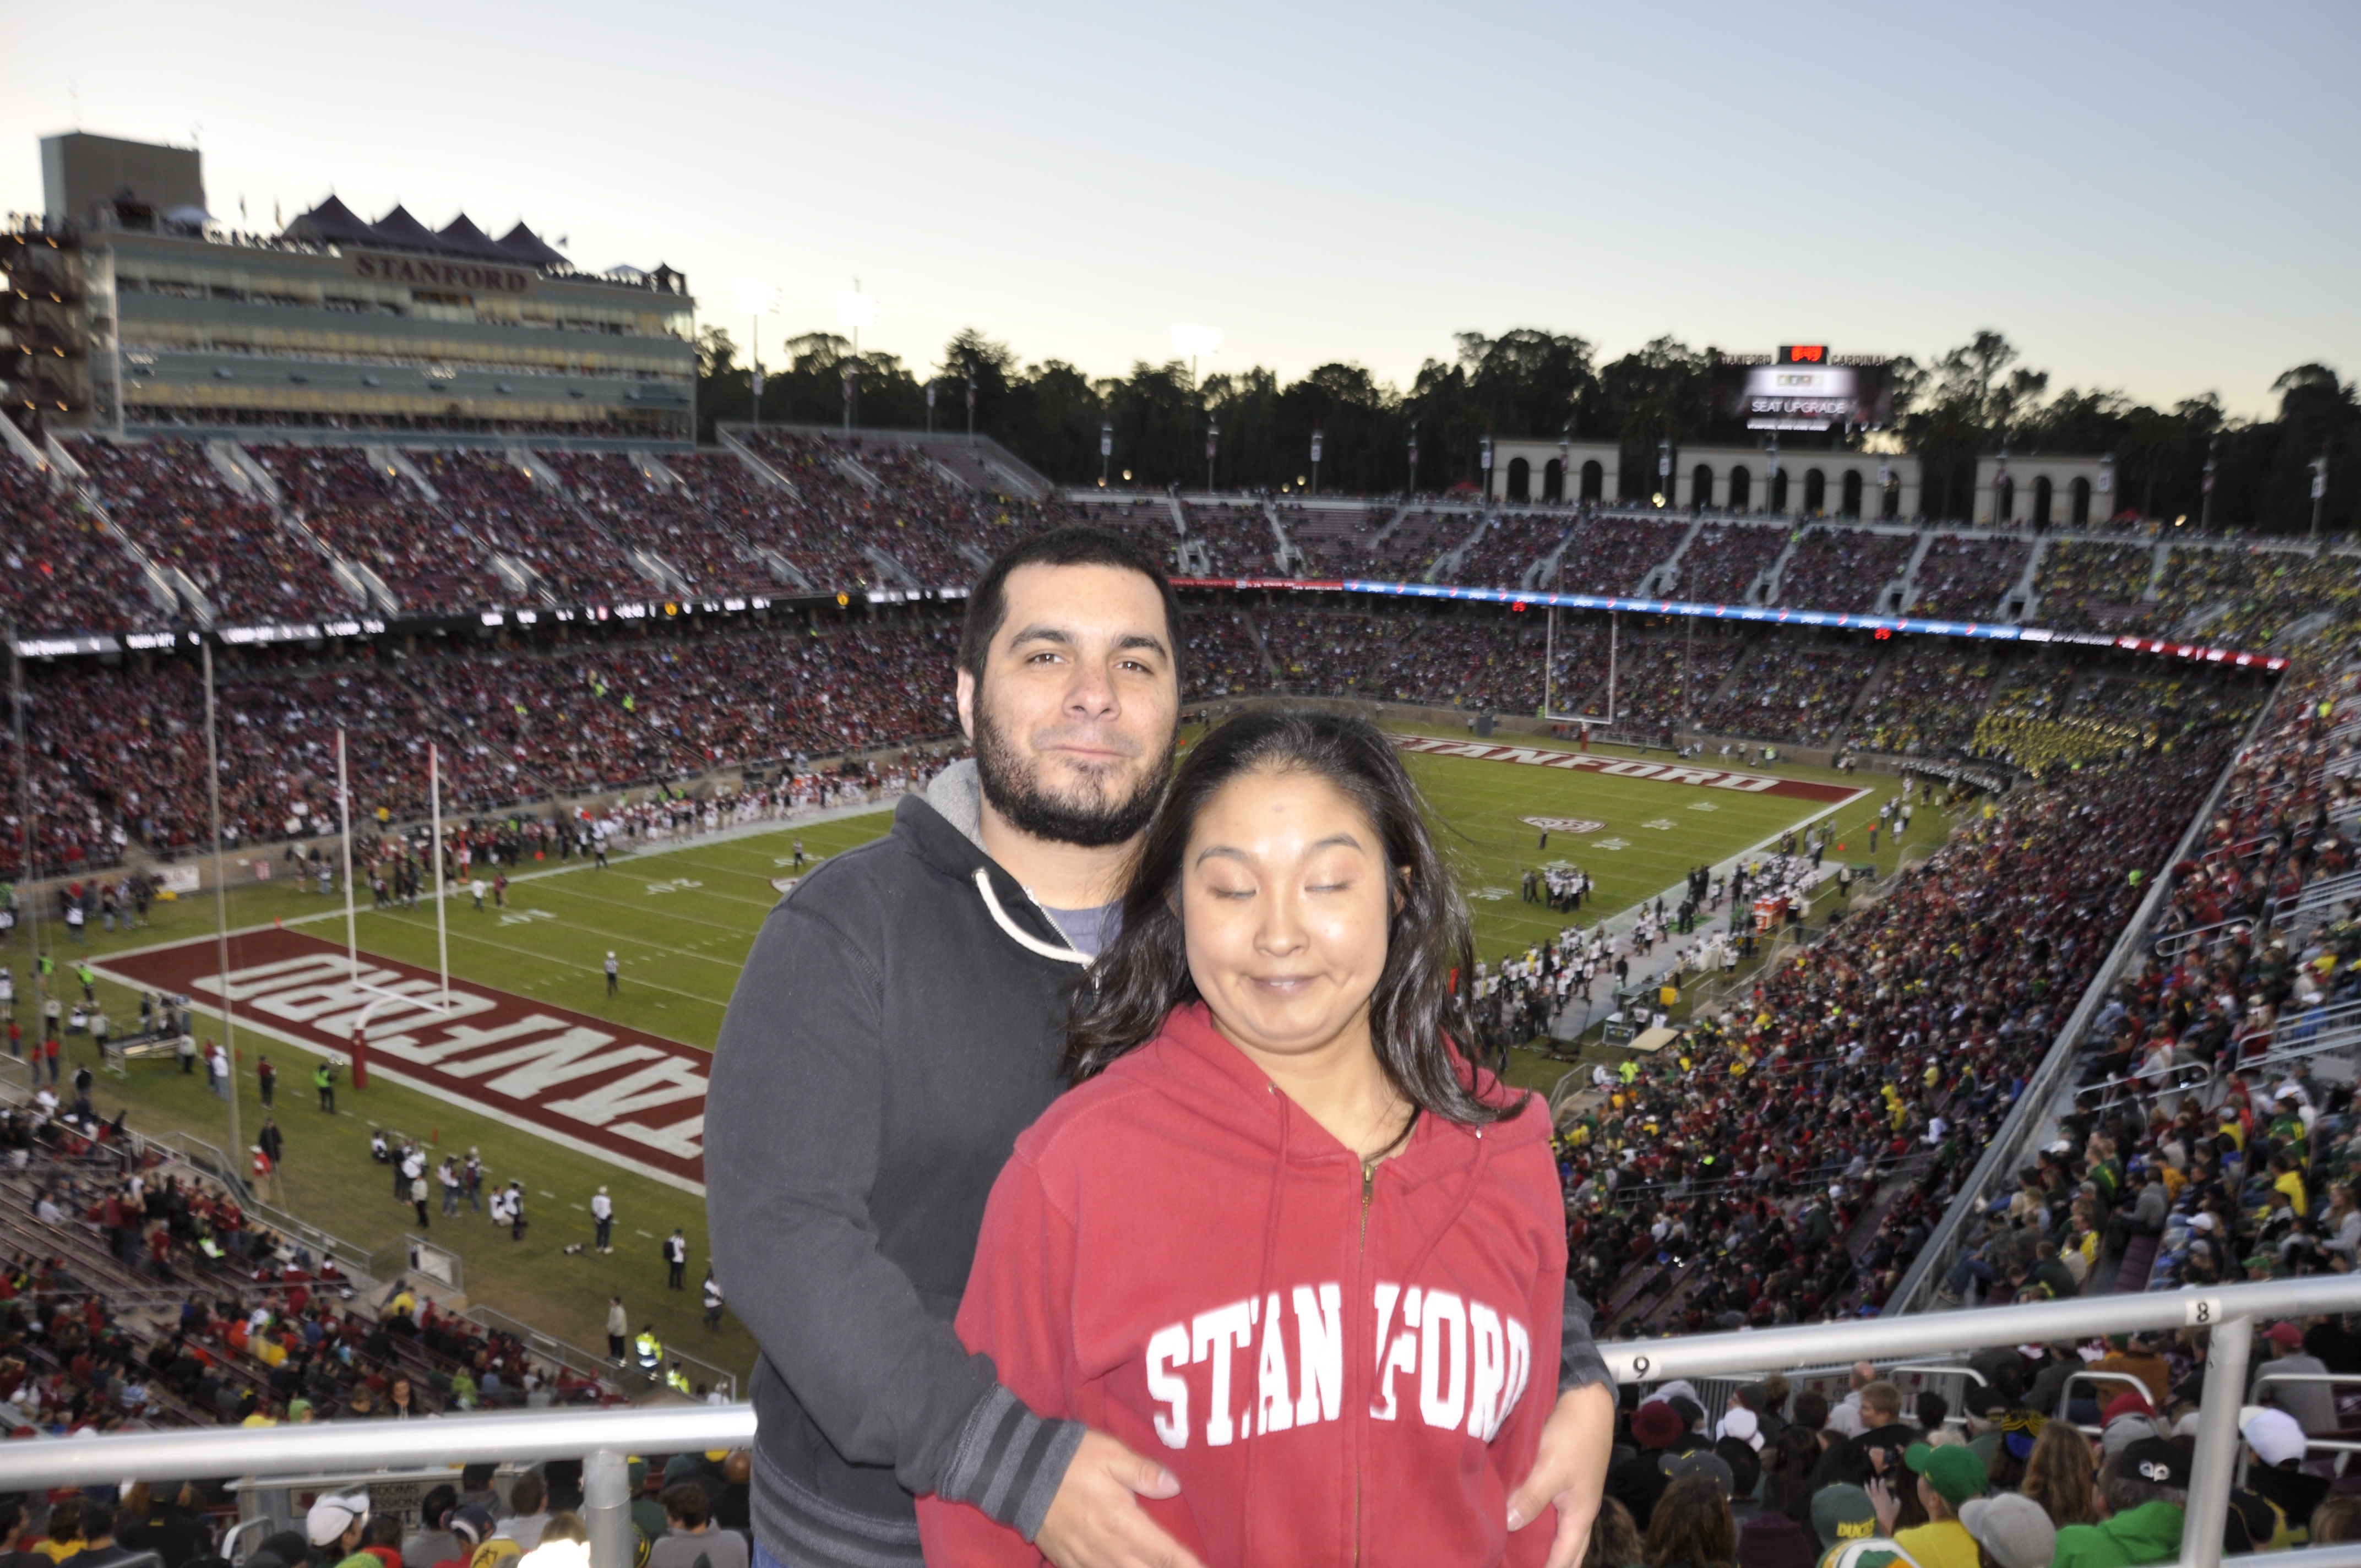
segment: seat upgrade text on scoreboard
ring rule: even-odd
[[[1826,345],[1782,345],[1772,356],[1724,356],[1715,366],[1716,412],[1725,421],[1752,431],[1824,432],[1834,428],[1881,429],[1892,423],[1894,394],[1892,360],[1886,357],[1838,356]]]

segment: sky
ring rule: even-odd
[[[211,211],[260,230],[334,192],[368,218],[401,202],[434,227],[463,210],[495,234],[521,216],[588,267],[669,264],[686,272],[704,318],[747,340],[741,279],[777,287],[762,341],[836,324],[854,279],[876,304],[862,346],[895,352],[923,374],[961,326],[1102,376],[1171,357],[1174,323],[1222,330],[1206,371],[1356,362],[1402,386],[1458,334],[1531,326],[1584,335],[1609,359],[1661,334],[1736,352],[1796,342],[1929,358],[1987,326],[2003,332],[2059,387],[2105,388],[2160,404],[2213,390],[2235,414],[2267,415],[2279,373],[2310,360],[2361,376],[2361,5],[2328,3],[1850,5],[1519,4],[1272,5],[607,4],[363,6],[109,0],[103,27],[77,7],[0,0],[12,65],[0,104],[0,211],[40,208],[38,137],[71,128],[202,148]]]

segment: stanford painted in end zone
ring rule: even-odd
[[[709,1056],[704,1051],[621,1025],[454,978],[448,1012],[435,1010],[441,983],[431,970],[363,952],[357,987],[344,948],[302,933],[270,927],[231,936],[227,990],[238,1025],[319,1054],[350,1058],[361,1013],[375,1002],[366,1034],[368,1070],[701,1194],[702,1137]],[[202,1007],[218,1010],[224,989],[213,938],[105,959],[93,967],[127,985],[187,993]]]
[[[1395,735],[1392,739],[1400,749],[1422,754],[1517,763],[1571,771],[1594,771],[1605,775],[1843,804],[1871,792],[1862,787],[1736,773],[1674,762],[1662,763],[1549,748],[1532,748],[1414,735]]]

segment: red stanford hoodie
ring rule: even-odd
[[[1202,1003],[1174,1010],[1159,1036],[1061,1098],[1022,1136],[993,1189],[956,1329],[968,1348],[991,1354],[1004,1384],[1038,1412],[1082,1420],[1169,1466],[1182,1485],[1180,1497],[1142,1506],[1206,1564],[1539,1564],[1554,1533],[1552,1518],[1507,1533],[1506,1497],[1530,1465],[1555,1393],[1566,1257],[1562,1196],[1538,1097],[1512,1120],[1477,1130],[1422,1114],[1406,1146],[1364,1182],[1360,1162],[1220,1036]],[[927,1562],[955,1565],[1040,1563],[1037,1550],[975,1508],[924,1497],[917,1508]]]

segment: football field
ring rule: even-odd
[[[579,863],[527,870],[511,883],[506,910],[455,895],[446,915],[452,971],[543,1002],[572,1007],[674,1040],[710,1048],[755,932],[796,869],[793,844],[800,839],[808,862],[834,855],[888,831],[893,812],[887,807],[829,819],[690,841],[617,857],[604,872]],[[1676,885],[1694,864],[1718,862],[1859,799],[1873,815],[1877,797],[1853,783],[1779,775],[1773,793],[1472,757],[1406,751],[1404,759],[1427,802],[1438,846],[1471,904],[1482,957],[1554,935],[1568,920],[1520,896],[1524,870],[1572,864],[1591,874],[1597,886],[1576,923],[1587,926]],[[436,939],[431,905],[409,910],[362,911],[359,941],[364,951],[433,970]],[[1714,773],[1602,751],[1586,759],[1616,767]],[[313,933],[341,940],[341,909],[296,922]],[[603,961],[611,949],[621,966],[620,995],[604,997]],[[1532,748],[1573,759],[1584,754],[1555,747]]]
[[[890,806],[820,819],[758,826],[615,855],[607,869],[550,861],[519,872],[501,909],[454,890],[445,915],[453,985],[484,1011],[479,1034],[544,1026],[547,1037],[446,1053],[420,1019],[379,1053],[367,1091],[345,1090],[332,1116],[312,1104],[311,1068],[349,1034],[354,1017],[290,1002],[343,983],[344,906],[281,881],[257,884],[233,865],[231,966],[237,989],[241,1142],[262,1119],[253,1069],[266,1052],[281,1073],[276,1110],[289,1142],[280,1196],[285,1207],[367,1249],[391,1245],[417,1226],[366,1154],[368,1127],[399,1129],[441,1154],[478,1147],[496,1179],[524,1182],[534,1224],[521,1243],[473,1215],[436,1216],[431,1237],[466,1258],[468,1296],[594,1346],[608,1294],[620,1294],[672,1343],[743,1373],[753,1347],[733,1321],[717,1334],[697,1324],[694,1287],[707,1256],[699,1185],[703,1066],[752,941],[804,848],[807,867],[887,831]],[[1855,863],[1868,859],[1861,830],[1890,791],[1818,769],[1739,775],[1623,753],[1404,734],[1406,762],[1425,797],[1441,850],[1471,902],[1480,955],[1493,959],[1574,923],[1587,926],[1675,886],[1692,864],[1718,862],[1828,813]],[[201,1036],[218,1031],[211,895],[157,905],[150,929],[89,938],[102,999],[122,1032],[137,1015],[137,991],[170,981],[196,997]],[[103,1115],[127,1107],[133,1128],[226,1141],[223,1103],[168,1061],[137,1061],[126,1078],[102,1073],[93,1097]],[[357,944],[377,983],[427,989],[437,962],[433,907],[373,910],[361,901]],[[1576,922],[1520,899],[1522,872],[1558,862],[1579,866],[1597,881]],[[566,1251],[588,1236],[588,1197],[609,1185],[621,1213],[616,1256]],[[664,1290],[656,1245],[675,1225],[686,1231],[694,1256],[686,1292]],[[1565,1069],[1540,1054],[1520,1055],[1513,1079],[1545,1086]],[[1938,814],[1924,810],[1911,840],[1940,836]],[[603,963],[614,951],[620,992],[607,996]],[[96,1059],[80,1038],[68,1043],[66,1064]],[[25,973],[23,935],[0,958]]]

